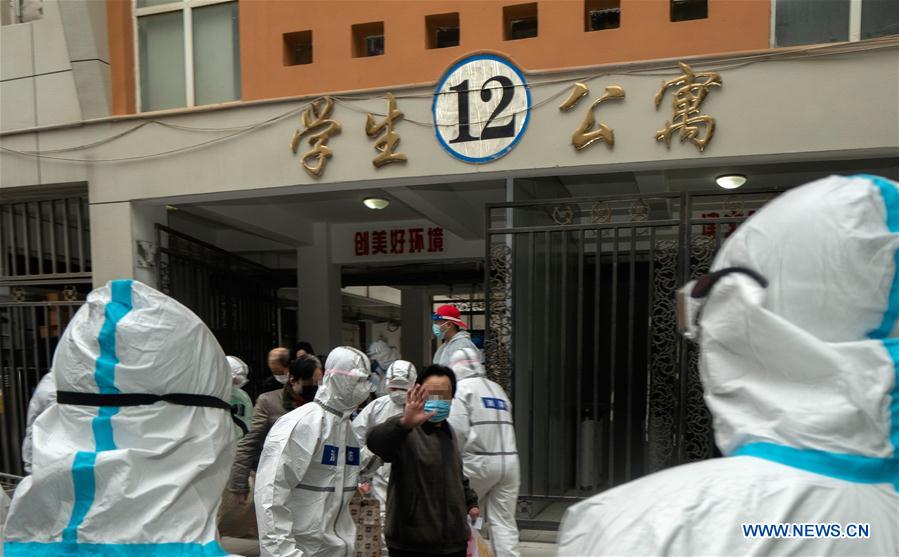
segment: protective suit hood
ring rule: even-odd
[[[330,352],[326,361],[323,382],[316,395],[315,401],[329,408],[342,412],[351,412],[370,395],[370,362],[367,356],[355,348],[343,346],[336,348]]]
[[[729,274],[711,290],[700,317],[701,339],[700,369],[707,403],[713,415],[717,445],[726,454],[750,454],[794,465],[807,450],[892,460],[895,471],[899,445],[899,411],[894,360],[899,358],[895,319],[899,313],[899,275],[896,264],[899,247],[899,194],[896,184],[881,178],[832,176],[782,194],[746,222],[725,243],[715,259],[713,270],[737,266],[753,269],[770,281],[766,289],[745,275]]]
[[[372,360],[376,360],[385,370],[398,359],[395,351],[388,345],[386,341],[380,339],[371,343],[368,349],[367,354]]]
[[[21,482],[13,500],[6,533],[6,556],[118,554],[124,544],[141,544],[145,555],[182,554],[225,555],[216,542],[215,511],[233,459],[233,433],[228,401],[231,390],[231,373],[225,356],[209,329],[188,309],[162,293],[136,281],[116,280],[91,292],[66,329],[59,342],[52,365],[60,400],[38,417],[34,425],[33,474]],[[94,401],[99,393],[121,401],[125,394],[162,395],[174,394],[203,395],[210,401],[218,401],[225,408],[157,402],[127,406],[65,401],[62,394],[67,391]]]
[[[238,387],[242,387],[248,383],[249,379],[248,380],[249,369],[248,365],[239,358],[230,355],[226,357],[230,366],[232,375],[232,379],[237,381],[233,384]]]
[[[417,378],[417,371],[414,365],[410,362],[403,360],[396,360],[387,368],[386,377],[386,388],[395,388],[409,390],[414,385]]]
[[[486,377],[486,372],[481,362],[480,353],[476,350],[469,347],[464,347],[455,351],[450,357],[449,366],[456,375],[457,380],[461,380],[476,377]]]

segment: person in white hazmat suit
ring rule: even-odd
[[[56,386],[52,370],[44,375],[36,387],[29,402],[27,414],[25,435],[22,446],[22,457],[25,473],[29,474],[33,471],[31,466],[33,450],[33,425],[39,415],[56,402]]]
[[[353,554],[355,542],[355,526],[347,507],[358,485],[361,444],[353,430],[349,415],[370,395],[370,361],[364,353],[352,347],[338,347],[331,351],[326,362],[322,385],[317,391],[314,403],[304,405],[282,416],[268,432],[258,467],[254,494],[261,554],[267,557],[347,556]]]
[[[139,555],[143,557],[204,556],[227,555],[216,541],[216,511],[234,453],[233,423],[230,412],[231,373],[224,353],[205,324],[177,301],[137,281],[115,280],[91,292],[60,338],[52,366],[57,388],[57,403],[40,415],[34,423],[33,474],[22,480],[14,495],[6,525],[5,557],[39,557],[55,555]]]
[[[232,385],[230,401],[232,412],[240,421],[240,423],[235,422],[235,428],[240,438],[247,433],[252,422],[253,412],[253,404],[249,394],[241,388],[248,383],[249,366],[239,358],[230,355],[225,358],[227,358],[232,374]]]
[[[493,555],[519,556],[519,536],[516,518],[517,501],[520,484],[519,463],[511,402],[501,386],[488,379],[478,351],[473,348],[463,348],[453,353],[450,359],[450,366],[457,378],[456,392],[448,420],[457,436],[465,475],[478,495],[485,522],[489,529]]]
[[[386,370],[385,383],[388,396],[381,397],[368,404],[353,421],[353,428],[360,442],[364,444],[368,433],[373,427],[383,423],[389,418],[403,414],[407,393],[415,383],[417,376],[417,370],[411,362],[396,359]],[[372,494],[379,501],[382,527],[382,554],[386,554],[386,541],[384,537],[384,530],[386,526],[386,509],[387,491],[391,468],[389,463],[382,463],[378,466],[380,459],[363,446],[362,460],[365,470],[377,466],[371,477]]]
[[[367,352],[372,364],[372,392],[376,398],[384,395],[388,392],[384,382],[387,370],[398,358],[396,352],[388,345],[386,341],[380,339],[371,343]]]
[[[450,304],[439,306],[432,316],[432,333],[441,344],[435,353],[432,363],[450,367],[450,358],[458,349],[469,348],[477,351],[477,347],[472,341],[465,322],[461,318],[461,313],[458,308]]]
[[[899,292],[899,183],[872,176],[831,176],[782,194],[743,224],[725,243],[713,263],[713,273],[685,287],[683,323],[701,348],[700,372],[722,458],[680,466],[639,479],[572,506],[565,515],[560,532],[560,555],[899,555],[899,388],[897,384]]]

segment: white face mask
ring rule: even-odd
[[[277,375],[273,375],[277,382],[278,381],[282,385],[287,383],[288,378],[288,374],[286,372],[285,374]]]
[[[393,391],[388,394],[392,402],[399,406],[404,406],[407,396],[407,391]]]

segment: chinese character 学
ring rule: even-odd
[[[672,104],[673,110],[672,122],[665,122],[665,128],[656,132],[656,140],[664,142],[669,149],[672,132],[679,130],[681,144],[689,138],[702,153],[713,136],[715,127],[715,119],[708,115],[699,114],[701,105],[712,87],[722,87],[722,80],[718,72],[694,72],[687,64],[679,62],[683,74],[667,82],[663,82],[660,89],[655,96],[655,104],[657,111],[668,88],[674,88]],[[700,136],[704,127],[705,135]]]
[[[581,124],[572,135],[572,144],[576,150],[582,150],[597,141],[604,141],[610,148],[614,146],[614,130],[610,128],[604,123],[600,123],[597,129],[593,129],[596,124],[594,113],[595,107],[608,100],[622,100],[626,97],[623,87],[616,85],[605,87],[605,93],[591,104],[584,119]],[[581,98],[589,93],[588,87],[582,83],[576,83],[566,101],[561,104],[559,109],[563,111],[570,110],[578,104]]]
[[[392,93],[387,93],[388,109],[385,119],[377,124],[373,114],[368,114],[365,127],[366,134],[371,138],[379,136],[382,132],[386,131],[375,144],[375,150],[379,152],[372,162],[376,169],[391,163],[408,161],[406,155],[394,152],[400,141],[400,136],[394,129],[394,122],[403,118],[404,114],[397,108],[396,99]]]
[[[328,140],[341,132],[341,126],[337,121],[330,119],[333,109],[334,101],[330,98],[320,98],[313,101],[303,113],[302,117],[305,130],[296,130],[290,143],[290,147],[293,153],[297,153],[300,141],[305,135],[310,134],[309,143],[313,148],[302,155],[301,162],[303,166],[312,176],[319,177],[323,172],[328,158],[332,158],[333,152],[327,145]]]

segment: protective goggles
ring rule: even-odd
[[[689,340],[698,340],[699,332],[699,321],[703,307],[712,289],[721,279],[730,274],[743,274],[753,279],[763,288],[768,287],[768,280],[756,271],[742,267],[728,267],[702,276],[695,280],[688,282],[676,292],[677,314],[677,332]]]

